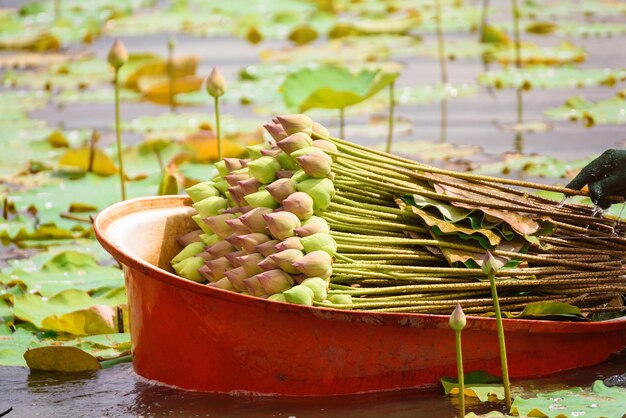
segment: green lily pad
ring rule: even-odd
[[[563,161],[553,157],[540,155],[505,154],[504,161],[488,164],[482,164],[478,170],[473,171],[479,174],[498,175],[504,175],[508,176],[517,172],[521,172],[532,177],[562,179],[572,178],[584,166],[592,160],[590,158],[568,161]]]
[[[582,320],[584,318],[579,308],[570,304],[559,302],[547,301],[545,302],[535,302],[529,303],[517,317],[522,318],[562,318]]]
[[[589,37],[607,37],[618,36],[626,34],[626,24],[605,22],[600,23],[586,22],[578,22],[574,23],[564,23],[560,25],[560,31],[566,35],[586,38]]]
[[[491,71],[481,74],[478,78],[480,84],[497,88],[518,88],[522,87],[526,89],[537,88],[576,88],[603,85],[611,86],[617,83],[626,80],[626,70],[594,69],[578,69],[570,67],[561,67],[533,66],[520,69],[511,68],[495,71]]]
[[[557,46],[550,47],[525,42],[521,44],[520,55],[522,64],[527,65],[534,64],[551,65],[573,63],[585,61],[586,53],[584,49],[576,46],[569,42],[564,42]],[[493,58],[502,64],[511,64],[515,62],[516,53],[512,44],[505,47],[498,47],[492,51]]]
[[[502,377],[494,376],[482,371],[476,371],[464,374],[464,392],[465,396],[476,397],[482,402],[487,402],[491,395],[497,399],[504,399],[504,388],[502,385]],[[458,395],[459,391],[458,378],[444,377],[438,380],[443,386],[446,395]]]
[[[591,127],[596,124],[626,124],[626,98],[623,91],[616,96],[609,99],[595,102],[587,100],[581,96],[575,96],[568,99],[563,106],[546,110],[545,114],[551,118],[581,122],[587,127]]]
[[[26,367],[27,365],[24,359],[23,354],[33,342],[37,341],[37,337],[31,332],[21,329],[12,332],[6,324],[0,324],[0,365],[5,366],[21,366]]]
[[[14,316],[11,307],[7,301],[3,299],[0,299],[0,323],[12,323],[14,320]],[[0,275],[0,279],[1,281],[1,277]]]

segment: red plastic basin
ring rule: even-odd
[[[124,267],[129,303],[131,331],[135,372],[144,377],[186,389],[223,393],[245,391],[258,393],[301,396],[345,394],[419,387],[436,383],[441,376],[456,376],[454,333],[449,329],[447,316],[419,314],[371,313],[291,305],[233,293],[182,279],[169,271],[169,260],[180,249],[174,237],[195,228],[189,199],[181,196],[132,199],[112,206],[99,213],[94,225],[98,240]],[[600,363],[610,355],[626,347],[626,319],[584,323],[504,319],[511,378],[538,376]],[[500,375],[500,365],[495,319],[469,316],[463,334],[464,371],[481,370]]]

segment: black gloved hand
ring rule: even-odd
[[[590,196],[593,202],[604,209],[608,208],[613,203],[605,199],[610,195],[616,195],[626,197],[626,150],[621,150],[609,149],[582,169],[578,175],[565,187],[567,188],[579,190],[585,185],[588,185]]]

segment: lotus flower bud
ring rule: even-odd
[[[315,122],[313,122],[312,129],[313,132],[320,135],[325,137],[329,137],[330,133],[328,129],[319,123]]]
[[[245,147],[248,152],[249,157],[251,160],[255,160],[263,156],[261,153],[261,150],[269,148],[268,144],[263,143],[261,144],[252,145]]]
[[[215,282],[209,283],[208,286],[218,288],[224,290],[236,292],[239,291],[232,284],[228,278],[225,277]]]
[[[352,299],[351,295],[343,294],[336,294],[328,296],[328,301],[334,304],[341,305],[352,305]]]
[[[226,254],[236,250],[228,241],[220,241],[207,248],[205,250],[216,258],[224,256]]]
[[[228,169],[224,160],[219,160],[221,161],[217,161],[214,165],[217,170],[219,174],[222,178],[229,174],[230,172]]]
[[[285,291],[289,289],[294,285],[294,281],[289,274],[279,269],[270,270],[256,275],[266,294],[274,294],[279,293]]]
[[[332,181],[326,178],[321,179],[313,178],[298,183],[297,188],[300,191],[307,193],[313,199],[314,205],[314,209],[319,210],[327,208],[335,194],[335,189]]]
[[[209,282],[214,279],[213,278],[211,270],[205,265],[203,265],[197,270],[199,274],[203,277],[203,281],[207,281]]]
[[[225,166],[229,173],[231,173],[236,170],[238,170],[244,167],[243,160],[236,158],[224,158],[223,160]]]
[[[204,264],[204,260],[199,257],[189,257],[176,264],[172,266],[178,275],[182,277],[192,281],[199,282],[204,281],[204,277],[198,271]]]
[[[309,147],[302,148],[291,153],[290,156],[296,159],[299,157],[306,156],[312,154],[316,154],[326,159],[330,165],[332,162],[332,158],[320,148],[311,146]]]
[[[327,293],[328,283],[324,279],[317,277],[308,278],[302,282],[302,285],[308,287],[313,291],[314,295],[313,297],[314,301],[321,302],[327,299]]]
[[[230,262],[233,267],[240,267],[242,262],[239,258],[248,255],[245,251],[241,250],[238,251],[235,251],[224,255],[225,258]]]
[[[208,261],[217,258],[210,253],[206,251],[204,251],[197,254],[196,253],[196,257],[200,257],[204,259],[202,260]]]
[[[247,291],[247,288],[244,283],[244,280],[250,277],[241,266],[237,268],[233,269],[225,272],[225,279],[229,280],[234,289],[238,290],[240,292]]]
[[[238,186],[238,182],[241,181],[245,180],[250,178],[251,176],[249,173],[245,172],[234,172],[230,174],[224,177],[224,178],[227,182],[229,186]]]
[[[301,285],[297,285],[283,292],[283,294],[289,303],[299,304],[309,306],[313,306],[313,300],[314,292],[308,287]]]
[[[273,254],[268,257],[276,263],[279,268],[288,273],[297,274],[300,272],[294,267],[293,268],[293,263],[300,260],[304,255],[300,250],[292,249],[287,249]]]
[[[261,254],[257,253],[252,253],[254,254],[250,254],[238,257],[238,262],[242,264],[239,266],[244,268],[250,277],[263,271],[258,265],[259,263],[263,261],[265,257]]]
[[[277,240],[271,240],[264,243],[260,244],[256,246],[256,250],[260,253],[265,257],[267,257],[272,254],[276,253],[275,245],[279,243],[279,241]]]
[[[185,247],[190,244],[195,242],[199,242],[201,241],[200,236],[204,233],[200,230],[198,229],[189,232],[180,236],[176,238],[176,242],[182,247]]]
[[[312,153],[307,155],[303,156],[297,158],[298,163],[304,172],[311,177],[316,178],[326,178],[331,171],[331,165],[326,157],[319,153]]]
[[[263,126],[273,139],[278,142],[287,137],[287,134],[282,126],[283,125],[273,123],[271,124],[267,124],[263,125]]]
[[[449,319],[449,327],[455,331],[461,331],[465,327],[466,323],[466,318],[464,313],[460,304],[457,304],[451,315]]]
[[[305,170],[299,169],[301,170],[296,171],[291,178],[298,183],[299,183],[305,180],[311,179],[311,177],[307,175],[304,171]]]
[[[323,251],[327,253],[332,257],[336,254],[337,250],[337,246],[336,242],[330,234],[326,233],[317,233],[301,238],[300,241],[306,254],[316,251]]]
[[[254,193],[258,191],[260,186],[261,186],[261,183],[253,177],[250,178],[242,181],[241,180],[238,184],[241,189],[242,190],[244,195],[248,195]]]
[[[201,239],[205,246],[210,246],[218,242],[220,239],[218,236],[212,233],[210,234],[205,233],[200,236]]]
[[[277,172],[277,178],[279,179],[286,178],[290,178],[294,175],[295,171],[293,170],[280,170],[278,171]]]
[[[332,276],[333,270],[332,271],[332,266],[329,266],[326,270],[318,275],[318,277],[319,277],[326,280],[327,279],[328,279]]]
[[[251,210],[240,216],[239,220],[240,219],[244,225],[248,227],[252,232],[258,232],[262,233],[266,231],[266,224],[263,218],[264,214],[272,213],[272,209],[263,207],[259,207]]]
[[[212,71],[205,81],[205,87],[208,94],[213,97],[220,97],[225,93],[227,86],[226,82],[221,73],[218,67],[213,67]]]
[[[247,167],[251,176],[258,180],[261,184],[267,184],[273,182],[276,178],[276,172],[281,168],[280,164],[277,160],[272,157],[268,156],[263,156],[250,162]]]
[[[194,256],[199,253],[203,252],[205,248],[204,242],[195,242],[190,244],[189,244],[179,252],[176,256],[172,258],[171,263],[175,264],[187,258]]]
[[[295,237],[291,237],[287,238],[276,245],[275,247],[278,252],[290,249],[301,250],[304,248],[301,243],[299,237],[293,236]]]
[[[114,43],[108,53],[107,60],[112,67],[117,70],[124,64],[128,61],[128,51],[123,43],[120,39],[116,39]]]
[[[240,186],[235,186],[233,187],[229,187],[228,190],[228,195],[236,207],[239,207],[243,205],[247,205],[247,203],[244,198],[245,198],[245,194],[243,190],[242,190]]]
[[[193,202],[198,202],[206,198],[214,196],[219,196],[220,192],[214,187],[214,181],[206,181],[204,182],[198,183],[186,189],[187,194],[189,195]]]
[[[237,234],[233,233],[223,240],[231,244],[233,248],[237,251],[241,251],[242,247]]]
[[[273,237],[278,240],[282,240],[295,235],[295,229],[301,226],[300,220],[293,213],[283,211],[281,212],[275,212],[263,215],[263,217],[267,225],[269,231],[272,236]]]
[[[335,144],[329,141],[325,140],[318,139],[313,141],[312,144],[313,147],[319,148],[324,151],[328,151],[334,153],[338,153],[338,150]],[[334,159],[332,155],[331,158],[333,158]]]
[[[272,148],[266,149],[262,149],[261,152],[262,156],[269,156],[273,158],[275,158],[281,151],[281,149],[277,147],[273,146]]]
[[[220,278],[224,277],[224,272],[228,270],[232,269],[232,265],[227,258],[223,256],[219,256],[219,257],[212,260],[205,261],[205,265],[209,268],[212,279],[211,281],[215,281],[220,279]]]
[[[227,225],[231,228],[234,233],[238,235],[242,235],[251,233],[250,229],[244,224],[240,218],[235,218],[233,219],[229,219],[225,221]]]
[[[288,115],[282,115],[276,117],[277,121],[281,124],[286,133],[289,135],[299,132],[303,132],[310,135],[312,132],[313,122],[310,117],[302,114],[292,114]]]
[[[225,221],[228,219],[234,219],[236,215],[230,214],[221,214],[203,218],[204,223],[207,224],[212,231],[221,238],[223,239],[232,234],[232,230]]]
[[[313,210],[314,203],[312,198],[307,194],[303,192],[295,192],[285,199],[284,199],[282,203],[284,210],[292,213],[297,216],[301,220],[305,220],[313,216],[314,211]]]
[[[306,237],[318,233],[330,233],[330,228],[328,224],[325,219],[315,216],[313,216],[307,220],[302,222],[302,226],[295,230],[296,235],[302,237]]]
[[[293,263],[293,266],[300,272],[310,277],[322,277],[328,274],[328,270],[332,268],[332,257],[327,253],[323,251],[315,251],[305,255],[305,256],[298,261]]]
[[[282,169],[282,170],[277,171],[277,178],[282,178],[279,176],[280,172],[285,170],[294,171],[299,169],[297,161],[288,154],[283,151],[281,151],[274,156],[274,157],[279,163]]]
[[[278,202],[273,198],[267,190],[260,190],[256,192],[245,196],[244,199],[248,204],[254,208],[261,208],[261,207],[274,209],[280,206]]]
[[[198,202],[193,204],[193,206],[197,211],[201,217],[205,218],[214,216],[219,214],[223,210],[227,207],[227,200],[221,197],[217,196],[211,196],[213,197],[208,197]]]
[[[268,300],[279,302],[286,303],[287,301],[285,297],[282,293],[278,293],[268,297]]]
[[[196,214],[191,217],[205,234],[210,235],[214,235],[214,234],[210,227],[205,223],[203,219],[199,214]]]
[[[243,249],[245,251],[249,254],[256,252],[256,246],[271,240],[271,238],[265,234],[261,233],[249,233],[251,234],[241,235],[238,238]]]
[[[275,201],[281,202],[290,195],[296,191],[296,182],[291,179],[279,179],[266,186],[266,189],[270,194]]]
[[[216,181],[214,185],[214,186],[222,195],[225,194],[229,186],[230,186],[226,180],[222,179],[223,180]]]
[[[286,153],[291,154],[296,151],[303,148],[311,147],[313,142],[310,136],[305,133],[301,132],[296,133],[292,134],[278,142],[278,147]]]
[[[292,276],[297,284],[302,284],[304,280],[308,279],[310,277],[304,274],[293,274],[290,276]]]
[[[247,290],[250,295],[260,297],[266,295],[266,293],[261,284],[257,276],[253,276],[249,278],[242,281],[243,282]]]
[[[268,256],[269,257],[265,257],[262,261],[258,263],[258,267],[263,271],[267,271],[272,270],[280,268],[279,267],[276,261],[275,261]]]
[[[487,251],[482,261],[482,270],[485,275],[489,276],[496,273],[503,264],[496,259],[491,253],[490,251]]]

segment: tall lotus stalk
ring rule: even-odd
[[[128,53],[126,48],[120,39],[116,39],[107,57],[109,63],[114,69],[115,107],[115,119],[116,139],[118,158],[119,171],[122,200],[126,200],[125,177],[123,162],[123,156],[120,121],[120,103],[119,92],[120,88],[119,83],[119,69],[128,61]]]
[[[61,0],[54,0],[54,14],[55,22],[59,22],[62,16],[61,4]]]
[[[465,417],[464,389],[465,387],[464,383],[463,360],[462,356],[461,333],[466,324],[466,318],[460,304],[457,304],[449,319],[449,325],[454,330],[455,334],[456,357],[457,361],[458,385],[459,391],[459,417]]]
[[[441,82],[445,90],[447,87],[448,80],[447,69],[447,63],[445,53],[445,43],[443,31],[443,20],[440,0],[435,0],[435,10],[436,28],[438,44],[438,52],[440,64],[441,78]],[[443,98],[441,102],[441,114],[440,137],[440,142],[446,142],[447,112],[447,99]]]
[[[174,56],[174,51],[176,42],[174,37],[170,37],[168,41],[168,53],[167,68],[169,84],[169,94],[170,109],[173,113],[176,109],[175,94],[175,79]]]
[[[521,55],[521,44],[519,24],[520,12],[517,0],[512,0],[511,8],[513,17],[514,37],[515,67],[520,70],[522,66]],[[523,89],[521,85],[516,89],[517,109],[517,123],[520,124],[523,122]],[[520,152],[522,151],[522,139],[521,134],[516,137],[516,150]]]
[[[219,97],[225,93],[227,85],[218,67],[214,67],[206,80],[206,84],[205,85],[207,93],[214,98],[216,125],[217,149],[218,161],[222,160],[222,147],[220,126],[219,103]]]
[[[389,86],[389,105],[388,128],[388,132],[387,139],[386,148],[385,152],[390,153],[391,151],[393,133],[394,123],[395,99],[395,79]]]
[[[505,401],[509,412],[511,408],[511,396],[507,357],[502,318],[495,280],[495,275],[499,267],[496,260],[488,250],[483,260],[482,269],[485,275],[489,277],[494,310],[496,315],[498,339],[501,361],[502,375],[505,394]]]
[[[345,107],[344,109],[343,107],[339,109],[339,137],[344,138],[345,138]]]
[[[485,29],[486,29],[488,16],[489,12],[489,0],[482,0],[481,15],[480,26],[478,32],[479,38],[479,42],[483,42],[483,38]]]

